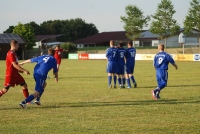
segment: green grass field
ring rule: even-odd
[[[151,90],[156,87],[155,71],[152,65],[152,61],[136,61],[135,75],[138,85],[138,89],[107,89],[107,75],[105,71],[106,67],[106,61],[102,60],[91,60],[85,61],[71,60],[63,59],[61,65],[59,75],[60,78],[58,83],[55,83],[53,78],[52,71],[49,74],[51,79],[46,80],[48,84],[41,100],[42,106],[32,105],[28,105],[26,109],[21,109],[19,103],[24,99],[20,85],[14,88],[10,88],[9,92],[0,98],[0,110],[1,114],[0,121],[0,134],[15,134],[36,133],[41,134],[78,133],[114,134],[121,133],[137,133],[141,134],[148,133],[148,134],[163,133],[169,134],[174,133],[182,134],[189,133],[200,133],[200,76],[200,62],[177,62],[179,69],[175,70],[170,64],[168,87],[161,92],[161,100],[158,101],[152,100],[151,94]],[[29,87],[29,92],[34,93],[34,80],[32,76],[23,75]],[[5,69],[5,61],[0,61],[0,82],[3,88]],[[27,64],[23,66],[31,72],[33,71],[34,64]]]

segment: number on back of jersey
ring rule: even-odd
[[[46,63],[49,59],[51,57],[47,57],[43,58],[44,62]]]
[[[163,58],[161,57],[159,57],[158,60],[158,64],[161,64],[163,62]]]

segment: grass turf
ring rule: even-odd
[[[179,69],[175,70],[170,64],[169,71],[169,76],[168,87],[162,90],[161,95],[162,100],[156,101],[152,100],[150,91],[156,87],[155,71],[152,66],[152,61],[136,61],[135,75],[138,85],[138,89],[107,89],[107,75],[105,71],[106,67],[106,61],[102,60],[89,60],[83,61],[63,59],[61,65],[59,75],[59,82],[55,83],[53,78],[52,71],[49,74],[51,78],[47,80],[47,87],[41,99],[42,106],[32,105],[28,105],[26,110],[19,107],[19,103],[24,99],[20,86],[10,89],[5,95],[0,98],[0,110],[1,114],[0,125],[0,133],[17,133],[21,134],[28,133],[98,133],[106,134],[113,133],[183,133],[200,133],[200,115],[199,111],[200,107],[200,62],[177,62]],[[32,76],[23,75],[29,87],[30,94],[34,92],[34,80]],[[5,61],[0,61],[1,66],[0,81],[3,87],[5,71]],[[34,64],[27,64],[22,66],[32,72],[33,70]]]

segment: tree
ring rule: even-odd
[[[9,28],[2,33],[12,33],[14,28],[16,27],[13,26],[9,26]]]
[[[62,48],[69,51],[69,52],[72,51],[77,51],[77,48],[75,44],[70,42],[65,42],[67,43],[62,43],[61,46]]]
[[[13,33],[19,34],[21,36],[25,39],[27,43],[26,45],[26,49],[33,49],[31,48],[35,45],[36,39],[35,41],[34,31],[32,27],[28,25],[24,25],[20,23],[19,22],[17,26],[15,26],[14,30],[13,28]]]
[[[34,35],[40,35],[41,31],[40,26],[36,23],[33,21],[31,22],[23,25],[31,26],[32,27],[34,31]]]
[[[64,42],[69,41],[73,41],[82,38],[90,36],[98,33],[98,31],[95,25],[91,23],[87,23],[83,20],[80,18],[75,18],[77,19],[63,20],[53,20],[45,21],[39,25],[36,23],[32,21],[32,22],[25,24],[24,23],[25,27],[32,27],[34,35],[41,35],[58,34],[64,34],[66,35],[57,38],[58,41]],[[13,32],[14,26],[11,26],[5,31],[9,31],[11,33]]]
[[[189,34],[191,32],[192,28],[194,28],[198,30],[200,30],[200,2],[197,0],[193,0],[190,2],[190,6],[192,7],[190,7],[187,15],[185,20],[184,21],[184,28],[185,28],[184,32],[185,34]]]
[[[162,0],[160,4],[158,4],[158,7],[156,13],[151,17],[154,19],[151,24],[150,27],[149,31],[155,34],[158,34],[160,39],[164,39],[165,41],[165,48],[167,45],[167,38],[168,38],[176,34],[177,34],[180,29],[180,27],[177,23],[177,21],[172,18],[176,11],[174,10],[174,6],[172,4],[170,0]]]
[[[127,5],[125,9],[126,15],[127,16],[122,16],[120,17],[122,21],[123,22],[125,23],[124,28],[127,33],[126,34],[127,38],[129,38],[129,39],[134,41],[134,45],[135,44],[135,40],[139,37],[140,37],[140,35],[142,31],[144,26],[148,26],[148,21],[150,20],[150,16],[143,16],[143,13],[141,9],[140,9],[135,5],[128,5],[128,7]]]

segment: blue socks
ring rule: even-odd
[[[126,79],[128,87],[131,87],[130,80],[131,79]]]
[[[125,83],[126,79],[124,77],[123,79],[123,84],[125,87]]]
[[[108,86],[110,86],[112,81],[112,76],[108,76]]]
[[[40,101],[40,97],[41,97],[44,91],[44,90],[40,92],[40,94],[36,99],[36,101]]]
[[[31,94],[29,97],[25,99],[25,101],[26,103],[31,102],[34,98],[33,94],[32,96]]]
[[[118,78],[118,82],[120,86],[122,83],[121,82],[121,78]]]
[[[116,85],[117,77],[118,76],[114,76],[114,85]]]
[[[135,85],[136,82],[134,78],[134,76],[131,76],[130,78]]]

